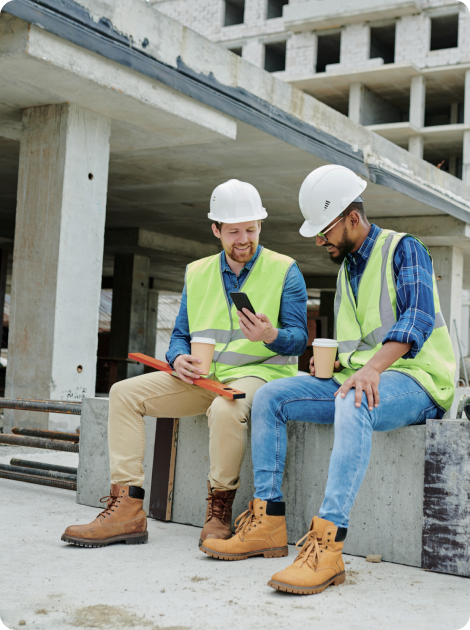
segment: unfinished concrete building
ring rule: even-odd
[[[311,95],[360,124],[435,165],[470,184],[470,13],[463,3],[453,0],[268,0],[149,0],[161,11],[175,18],[258,66]]]

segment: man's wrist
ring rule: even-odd
[[[278,329],[273,327],[271,331],[269,331],[268,335],[263,339],[264,343],[269,344],[273,343],[277,338],[278,336],[279,331]]]

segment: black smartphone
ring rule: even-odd
[[[247,308],[254,316],[256,313],[246,293],[242,292],[231,292],[230,295],[238,311],[242,311],[243,308]]]

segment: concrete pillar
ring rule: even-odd
[[[423,159],[424,146],[423,135],[417,135],[409,138],[408,147],[409,152],[414,156]]]
[[[265,58],[265,49],[264,45],[257,40],[249,40],[243,47],[242,54],[242,58],[248,61],[258,67],[264,68]]]
[[[425,115],[426,81],[424,76],[417,76],[412,78],[410,89],[410,101],[409,120],[410,124],[419,129],[424,128]],[[421,158],[423,157],[423,136],[414,136],[409,139],[408,150],[415,156]]]
[[[115,256],[110,342],[110,357],[117,359],[126,359],[130,352],[147,353],[147,331],[149,292],[149,271],[150,259],[145,256],[130,254],[119,254]],[[142,374],[145,366],[120,361],[118,366],[117,379],[121,380]]]
[[[459,103],[451,103],[450,112],[450,124],[458,124],[458,115]]]
[[[462,177],[463,182],[469,186],[470,186],[470,131],[465,131],[463,141],[463,154]],[[464,112],[464,124],[470,127],[470,70],[467,70],[465,76]]]
[[[353,122],[357,124],[361,124],[362,114],[363,98],[364,88],[363,84],[359,83],[354,83],[350,85],[349,96],[349,103],[348,116]]]
[[[457,364],[456,381],[459,373],[459,362],[460,358],[456,332],[454,321],[455,320],[460,337],[461,335],[462,293],[463,271],[463,250],[457,247],[430,247],[430,251],[433,259],[433,263],[442,312],[450,334],[453,346]]]
[[[97,345],[109,155],[110,120],[72,105],[61,104],[30,108],[24,111],[20,151],[10,316],[9,353],[6,381],[6,396],[10,398],[26,398],[76,400],[95,395]],[[76,416],[5,410],[5,432],[14,426],[70,431],[75,430],[79,420]]]
[[[2,347],[3,331],[3,317],[5,300],[6,286],[7,275],[8,257],[8,250],[0,249],[0,348]]]
[[[322,331],[322,336],[329,338],[334,338],[334,307],[335,291],[320,291],[320,304],[319,315],[328,318],[328,331]]]
[[[153,277],[149,283],[150,285],[148,293],[147,327],[146,338],[146,349],[145,353],[152,357],[156,356],[157,326],[158,304],[159,291],[153,288]]]

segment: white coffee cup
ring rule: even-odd
[[[327,378],[332,378],[334,370],[334,364],[336,357],[338,346],[337,340],[324,338],[317,338],[312,342],[314,357],[315,377],[329,379]]]
[[[195,364],[195,367],[202,370],[202,375],[209,375],[216,344],[217,343],[215,339],[198,337],[191,338],[191,355],[196,357],[201,360],[202,364]]]

